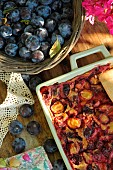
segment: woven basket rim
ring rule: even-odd
[[[85,15],[84,11],[82,7],[82,0],[74,0],[73,3],[74,17],[72,25],[74,31],[73,31],[71,36],[69,40],[67,41],[59,52],[55,57],[51,58],[49,58],[40,63],[25,62],[22,60],[18,60],[14,58],[10,58],[6,55],[1,52],[0,53],[0,70],[3,71],[11,72],[15,72],[23,74],[37,74],[45,70],[46,70],[50,69],[54,67],[62,61],[68,54],[72,49],[77,42],[79,38],[82,28],[83,28]]]

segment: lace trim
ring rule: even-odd
[[[11,121],[16,119],[18,114],[18,110],[19,106],[20,106],[26,103],[31,105],[34,104],[34,100],[32,95],[29,89],[24,82],[20,73],[7,73],[4,72],[0,73],[0,80],[2,80],[5,84],[6,82],[7,88],[7,95],[4,101],[0,106],[0,148],[5,137],[8,131],[8,127]]]

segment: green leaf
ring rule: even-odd
[[[49,52],[50,58],[54,57],[60,50],[61,48],[60,41],[59,43],[58,37],[57,39],[51,48]]]
[[[7,163],[5,159],[4,158],[0,158],[0,168],[4,168],[7,167]]]
[[[30,23],[30,20],[22,20],[19,22],[21,22],[27,25]]]
[[[9,8],[3,11],[3,14],[6,14],[13,10],[17,8],[18,7],[13,7]]]

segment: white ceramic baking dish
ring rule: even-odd
[[[90,70],[96,66],[101,65],[108,64],[106,63],[111,63],[112,66],[113,64],[113,57],[111,57],[109,52],[107,50],[104,45],[102,45],[97,47],[96,47],[86,51],[80,53],[74,54],[70,57],[70,61],[71,67],[73,71],[70,72],[53,79],[50,80],[41,84],[36,87],[36,91],[38,98],[40,102],[46,118],[51,131],[54,138],[58,147],[62,157],[68,170],[72,170],[72,169],[68,160],[64,152],[59,139],[57,135],[56,131],[53,125],[50,114],[43,100],[42,101],[42,96],[40,92],[40,88],[43,86],[48,86],[53,84],[57,82],[64,82],[76,76],[86,72]],[[79,57],[80,58],[87,56],[91,54],[97,53],[98,52],[102,52],[105,58],[105,59],[102,60],[88,65],[83,67],[79,68],[78,69],[76,61]]]

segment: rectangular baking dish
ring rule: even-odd
[[[84,52],[79,53],[75,54],[70,57],[70,61],[71,67],[73,70],[70,72],[55,78],[41,84],[36,87],[36,92],[41,105],[46,118],[51,131],[54,138],[58,147],[60,153],[63,159],[68,170],[72,170],[72,169],[68,160],[64,152],[59,139],[56,132],[54,125],[53,125],[51,117],[49,112],[43,100],[42,101],[42,96],[40,92],[40,88],[43,86],[48,86],[53,84],[57,82],[64,82],[78,75],[80,75],[90,70],[99,65],[104,65],[108,63],[112,63],[110,64],[113,65],[113,57],[111,57],[109,52],[107,50],[104,45],[93,48]],[[80,68],[77,68],[76,59],[81,58],[90,54],[93,54],[97,52],[102,52],[105,58],[105,59],[102,60],[88,65]]]

